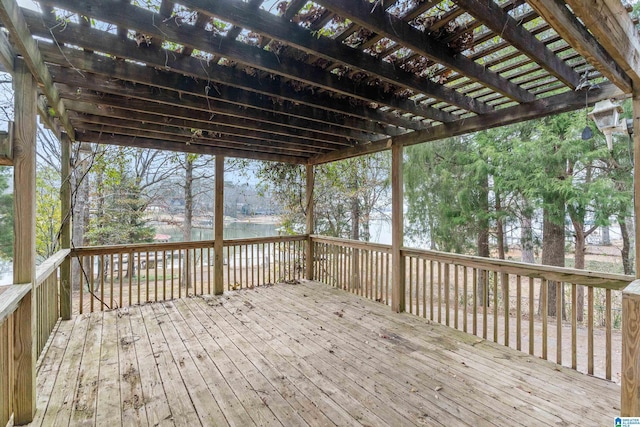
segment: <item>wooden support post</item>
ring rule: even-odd
[[[14,77],[15,110],[14,145],[13,149],[14,165],[14,247],[13,280],[15,284],[24,284],[31,283],[32,287],[35,279],[35,213],[36,201],[35,196],[36,162],[35,148],[36,140],[36,105],[37,87],[34,79],[24,61],[17,59]],[[14,327],[14,373],[15,377],[14,400],[14,425],[23,425],[32,421],[35,410],[36,397],[35,368],[37,357],[35,352],[34,335],[36,320],[36,307],[35,292],[31,291],[23,299],[15,314]]]
[[[306,280],[314,280],[313,274],[314,258],[313,243],[310,236],[314,233],[314,192],[315,174],[313,165],[306,165],[306,232],[308,236],[307,242],[306,259]]]
[[[403,226],[403,147],[400,143],[392,145],[392,260],[393,264],[392,273],[392,309],[396,312],[402,312],[406,311],[405,302],[405,261],[401,254],[401,249],[403,245],[403,237],[404,233]]]
[[[71,198],[72,194],[71,187],[70,162],[71,143],[66,133],[62,133],[60,141],[61,145],[61,179],[62,179],[60,192],[61,202],[61,229],[60,236],[62,249],[71,249],[71,232],[72,228],[71,221]],[[69,255],[62,263],[60,269],[60,314],[63,320],[67,320],[71,319],[72,308],[71,275],[71,258]]]
[[[640,267],[640,174],[637,169],[640,165],[640,90],[635,89],[633,95],[634,160],[634,212],[635,242],[635,262],[636,280],[624,289],[622,303],[622,343],[621,416],[628,417],[640,417]]]
[[[623,290],[622,307],[622,346],[621,407],[621,416],[626,417],[636,417],[640,416],[640,280],[636,280]]]
[[[214,295],[221,295],[224,291],[223,250],[224,204],[224,156],[217,155],[215,161],[215,194],[214,217]]]

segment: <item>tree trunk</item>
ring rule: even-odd
[[[585,265],[585,251],[586,247],[585,242],[584,224],[581,222],[572,220],[575,233],[575,244],[574,267],[577,269],[584,269]],[[582,322],[584,319],[584,286],[577,286],[577,299],[576,303],[577,313],[577,321]]]
[[[633,259],[631,257],[631,243],[628,226],[626,219],[623,215],[618,215],[617,219],[621,232],[622,240],[623,244],[621,252],[622,262],[623,266],[624,274],[629,275],[635,274],[633,263]]]
[[[185,169],[185,177],[184,190],[185,206],[183,228],[183,241],[187,242],[191,240],[193,212],[193,159],[189,153],[185,153],[185,161],[184,165]],[[191,287],[191,268],[192,260],[188,263],[186,255],[182,260],[184,273],[183,276],[183,281],[182,285],[187,289]]]
[[[565,242],[563,221],[564,215],[564,201],[552,200],[545,200],[545,205],[550,206],[550,202],[554,202],[556,206],[553,213],[547,206],[543,211],[543,230],[542,257],[541,264],[546,265],[565,267],[565,259],[564,246]],[[553,317],[557,317],[556,304],[556,289],[557,283],[554,281],[548,281],[547,294],[547,314]],[[538,311],[541,312],[541,306]]]
[[[533,236],[532,219],[530,215],[526,214],[521,218],[521,236],[520,240],[521,242],[521,261],[527,263],[535,264],[534,247]]]
[[[87,172],[86,156],[78,150],[73,167],[72,180],[72,247],[79,247],[85,245],[85,232],[88,226],[89,209],[88,209],[89,187],[89,181],[88,176],[84,176]],[[72,286],[74,290],[79,290],[82,271],[78,258],[74,258],[72,262]],[[83,283],[87,282],[85,276]]]
[[[350,202],[350,207],[351,229],[350,238],[356,241],[360,239],[360,204],[357,195],[358,188],[357,178],[351,177],[349,184],[349,188],[351,193]],[[360,254],[358,249],[353,249],[352,268],[352,284],[355,289],[359,289],[362,285],[360,278],[361,277],[360,270]]]
[[[489,238],[489,193],[488,189],[489,185],[487,175],[482,175],[479,181],[480,196],[479,197],[479,208],[478,231],[477,246],[478,256],[483,257],[490,257]],[[490,300],[488,289],[488,280],[489,276],[486,270],[478,270],[478,294],[477,292],[478,305],[488,307]],[[486,298],[482,297],[486,294]]]
[[[608,226],[602,226],[601,229],[602,234],[601,235],[601,244],[605,246],[609,246],[611,245],[610,232],[610,227]]]
[[[495,199],[496,197],[495,208],[497,217],[496,222],[496,229],[498,252],[498,258],[505,260],[505,244],[504,225],[503,220],[501,214],[502,209],[501,204],[501,199],[500,195],[496,192]]]

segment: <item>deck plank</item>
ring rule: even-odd
[[[242,322],[222,308],[202,310],[224,333],[227,337],[253,366],[252,368],[264,376],[266,380],[263,384],[265,388],[274,390],[269,396],[265,393],[264,399],[281,422],[285,425],[300,425],[323,426],[335,424],[319,410],[317,406],[305,395],[300,392],[291,381],[283,375],[283,369],[278,369],[271,365],[267,358],[265,346],[261,346],[262,352],[255,349],[250,342],[251,335],[250,330]],[[278,411],[274,411],[274,400],[278,405]],[[206,304],[206,301],[200,298],[199,305]],[[286,366],[279,366],[279,368],[286,368]]]
[[[214,297],[193,297],[80,316],[60,324],[39,370],[37,412],[33,425],[164,425],[302,426],[465,425],[482,426],[515,425],[608,425],[619,412],[619,386],[554,364],[409,314],[393,314],[388,307],[312,281],[294,285],[280,285],[230,292]]]
[[[245,409],[249,413],[256,424],[261,425],[282,425],[261,395],[262,387],[256,381],[252,382],[255,372],[251,372],[243,361],[243,357],[218,327],[212,322],[208,320],[206,314],[199,312],[196,317],[197,322],[202,324],[213,340],[209,342],[209,349],[213,350],[215,355],[213,359],[234,392],[241,400]]]
[[[56,405],[53,395],[54,388],[63,364],[61,363],[65,358],[69,359],[70,355],[67,351],[70,342],[69,337],[73,335],[74,328],[81,328],[74,322],[59,322],[54,332],[49,346],[37,371],[36,386],[38,391],[36,405],[37,410],[33,422],[36,425],[41,424],[48,405]],[[56,389],[56,394],[61,398],[64,394],[60,390]],[[65,370],[64,375],[72,375],[72,373]]]
[[[166,395],[160,372],[159,354],[154,353],[152,346],[152,339],[149,335],[143,317],[143,307],[132,307],[128,309],[129,315],[128,317],[131,329],[131,337],[134,346],[137,359],[133,366],[140,378],[140,382],[142,394],[142,400],[149,425],[152,426],[170,426],[174,425],[173,416],[170,406],[170,402]],[[135,371],[130,373],[136,375]]]
[[[140,372],[140,364],[136,350],[135,343],[143,338],[142,336],[133,334],[131,326],[129,309],[119,309],[116,316],[117,328],[117,339],[119,375],[119,381],[120,397],[122,405],[122,425],[127,426],[144,426],[149,425],[147,415],[142,385],[142,380]],[[143,361],[144,364],[149,364],[148,359]],[[158,420],[154,420],[155,426]]]
[[[612,397],[619,395],[619,387],[610,382],[589,377],[572,370],[560,367],[550,362],[518,352],[505,351],[505,347],[450,329],[444,335],[439,328],[443,326],[435,324],[431,327],[423,328],[429,322],[410,315],[396,315],[380,323],[371,313],[369,301],[344,301],[337,292],[334,300],[323,292],[323,300],[319,301],[329,314],[333,310],[347,310],[343,316],[351,316],[350,310],[355,309],[357,321],[342,330],[356,340],[369,332],[388,335],[390,344],[398,339],[417,349],[423,349],[414,355],[430,364],[438,363],[444,360],[451,360],[449,368],[462,377],[474,373],[478,385],[485,384],[484,388],[499,386],[493,393],[503,393],[507,388],[513,391],[506,396],[501,396],[501,400],[516,395],[514,403],[526,403],[518,409],[530,411],[529,416],[544,418],[539,421],[553,422],[549,417],[550,408],[554,414],[562,414],[566,409],[582,418],[602,421],[602,414],[610,410],[612,418],[619,410],[614,406],[599,399],[598,394],[593,392],[593,383],[598,382],[610,389]],[[288,303],[301,311],[295,304],[304,298],[297,298],[294,294],[286,293],[276,298],[288,298]],[[567,383],[563,383],[563,387],[557,387],[557,371],[567,375]],[[387,326],[385,330],[370,331],[361,327],[365,325]],[[484,357],[477,357],[476,348],[483,348],[488,354]],[[584,398],[591,398],[594,403],[587,408],[584,407]],[[571,392],[575,399],[566,399],[567,386],[571,386]],[[424,333],[414,334],[415,327],[422,327]],[[582,388],[585,379],[589,379],[590,388]],[[313,312],[324,319],[331,315]],[[514,366],[513,359],[522,362]],[[505,374],[499,376],[491,375],[496,372]],[[490,405],[494,409],[500,402]],[[469,371],[468,367],[477,368]],[[532,395],[531,390],[537,391]]]
[[[103,318],[104,314],[101,312],[90,313],[88,317],[89,323],[82,358],[78,375],[78,380],[72,406],[70,425],[77,426],[85,426],[96,425],[95,421],[99,378],[100,372],[100,354],[102,342],[102,332]],[[109,313],[110,317],[114,313]]]
[[[178,366],[178,371],[185,386],[194,411],[202,425],[219,424],[224,423],[225,418],[218,404],[209,389],[201,373],[197,368],[187,348],[183,338],[178,330],[178,326],[174,323],[170,313],[175,312],[172,302],[150,304],[157,319],[162,319],[160,326],[166,342],[170,344],[168,348],[174,361]],[[176,412],[175,416],[180,417],[176,422],[181,422],[185,412]],[[169,393],[172,388],[172,384],[165,388]]]
[[[355,425],[355,419],[346,411],[333,401],[317,387],[309,382],[299,369],[291,361],[284,357],[281,345],[274,345],[279,343],[275,337],[268,335],[266,339],[261,338],[260,333],[253,325],[247,326],[246,322],[233,315],[226,304],[218,304],[225,309],[218,316],[219,321],[224,321],[234,329],[229,335],[263,374],[268,377],[271,382],[283,396],[289,396],[307,422],[311,425],[338,425],[342,426]],[[226,317],[225,312],[231,315]],[[205,304],[204,300],[199,304]]]
[[[242,400],[238,398],[229,384],[230,378],[225,377],[222,370],[231,363],[227,358],[201,321],[193,314],[190,306],[182,301],[177,299],[176,304],[177,312],[183,319],[185,328],[181,328],[181,337],[194,357],[194,362],[200,371],[206,373],[207,383],[213,396],[223,412],[228,425],[240,427],[255,424],[244,405]]]
[[[122,425],[123,421],[122,416],[122,400],[120,390],[119,344],[118,344],[117,315],[104,315],[103,320],[102,342],[99,363],[99,377],[97,386],[96,409],[95,425]]]
[[[537,412],[561,414],[567,410],[579,417],[573,422],[578,422],[585,417],[601,423],[603,413],[609,412],[613,418],[619,410],[617,399],[619,392],[619,387],[611,382],[587,376],[577,372],[520,352],[508,351],[505,347],[455,330],[445,329],[446,333],[442,333],[443,326],[436,324],[425,327],[429,322],[414,316],[404,314],[387,317],[383,312],[384,320],[380,321],[380,317],[371,307],[374,303],[364,300],[346,300],[341,297],[341,291],[333,289],[334,298],[329,297],[324,291],[320,302],[325,309],[323,313],[313,312],[317,315],[326,317],[333,310],[342,310],[347,306],[356,309],[357,321],[342,331],[356,339],[369,332],[363,325],[387,326],[384,330],[370,331],[389,335],[389,339],[392,344],[395,338],[407,342],[416,349],[423,349],[415,355],[429,363],[450,359],[458,374],[465,375],[469,372],[473,373],[481,384],[500,386],[497,393],[510,388],[519,400],[527,405],[538,402],[542,408],[534,406],[531,409]],[[288,305],[304,300],[303,294],[307,289],[292,289],[290,293],[278,294],[276,298],[288,298]],[[599,398],[602,391],[599,387],[607,389],[616,400],[606,400]],[[563,381],[560,387],[557,380],[559,371],[563,373]],[[584,398],[590,399],[592,403],[585,409]],[[477,354],[480,347],[486,354],[481,358]],[[423,333],[419,334],[414,333],[416,327],[421,328]],[[574,399],[566,399],[566,395],[569,390]],[[491,375],[497,372],[505,374],[499,376]],[[469,366],[477,369],[468,371]],[[537,391],[532,395],[531,390]]]
[[[171,410],[171,418],[174,423],[193,426],[202,425],[194,409],[189,394],[188,387],[183,381],[180,372],[180,368],[179,361],[175,360],[171,352],[171,346],[167,341],[163,334],[161,326],[166,321],[165,316],[161,313],[155,313],[153,309],[153,304],[146,304],[141,310],[143,321],[150,339],[150,343],[160,376],[167,401]]]
[[[587,417],[594,411],[595,421],[599,419],[597,413],[610,411],[619,412],[619,407],[616,401],[612,407],[611,402],[598,399],[599,393],[594,391],[594,382],[610,390],[610,395],[617,396],[620,387],[609,381],[589,377],[573,370],[518,352],[505,352],[504,346],[456,331],[452,331],[444,336],[438,329],[440,325],[425,329],[425,333],[418,335],[413,333],[414,328],[423,326],[425,322],[415,316],[401,315],[392,317],[392,323],[398,328],[393,331],[400,333],[404,339],[411,341],[418,347],[426,345],[433,347],[429,352],[422,352],[420,356],[427,354],[432,355],[436,352],[447,351],[447,356],[454,357],[459,364],[479,363],[475,372],[501,372],[511,374],[492,379],[493,383],[501,379],[511,379],[527,383],[531,388],[539,391],[535,394],[542,397],[542,404],[548,412],[549,403],[559,411],[566,409]],[[346,303],[358,311],[360,321],[354,327],[375,322],[375,318],[367,318],[372,313],[362,301],[346,301],[341,299],[339,293],[334,296],[335,307],[344,307]],[[563,401],[569,385],[573,395],[580,398]],[[484,350],[489,357],[476,358],[476,348]],[[584,409],[583,398],[593,398],[593,404]],[[564,374],[562,385],[558,387],[557,376],[558,371]],[[389,326],[389,322],[382,322],[383,326]],[[515,385],[511,382],[502,386]],[[354,333],[353,327],[347,332]],[[327,304],[327,296],[322,304]],[[524,384],[514,384],[519,387]],[[521,363],[514,364],[516,360]]]

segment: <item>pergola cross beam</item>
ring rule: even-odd
[[[45,64],[37,45],[28,28],[23,15],[15,0],[0,0],[0,19],[12,35],[12,41],[23,58],[27,66],[38,83],[53,109],[58,117],[60,122],[72,141],[75,141],[75,131],[69,120],[64,103],[61,99],[54,85],[50,74]]]

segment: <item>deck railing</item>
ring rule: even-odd
[[[391,247],[386,245],[327,237],[313,236],[312,239],[314,259],[314,278],[318,281],[359,295],[389,305],[391,293]]]
[[[11,285],[4,288],[0,298],[0,426],[7,425],[13,415],[14,391],[16,384],[16,359],[29,358],[33,349],[36,357],[42,355],[47,342],[60,316],[58,270],[63,261],[69,254],[70,250],[61,250],[48,259],[36,269],[36,277],[33,288],[30,284]],[[21,342],[20,337],[16,337],[14,333],[16,323],[30,317],[31,313],[35,313],[33,334],[30,348],[15,348],[15,341]],[[31,310],[31,302],[35,303],[35,309]],[[25,297],[32,300],[25,301]]]
[[[618,376],[620,370],[620,354],[612,349],[621,347],[622,289],[634,279],[629,276],[594,272],[414,249],[404,248],[400,253],[405,259],[405,287],[406,311],[428,319],[578,370],[612,380],[614,365]],[[312,236],[314,251],[314,279],[389,305],[391,269],[397,264],[390,261],[391,246]],[[549,307],[550,298],[556,303]]]
[[[79,313],[99,311],[152,301],[162,301],[190,295],[210,294],[214,292],[214,240],[205,241],[126,245],[75,248],[72,252],[78,273],[73,292],[75,310]],[[225,240],[223,246],[223,281],[227,290],[258,286],[289,280],[299,279],[304,269],[304,255],[305,235],[261,238]]]

